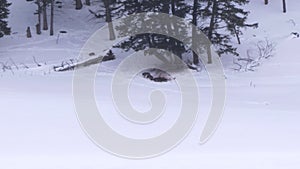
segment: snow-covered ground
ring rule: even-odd
[[[248,22],[259,22],[259,28],[254,30],[248,29],[242,38],[243,44],[238,48],[242,55],[246,55],[246,51],[259,41],[267,38],[276,44],[276,55],[266,60],[253,72],[237,72],[232,69],[235,65],[227,58],[221,58],[224,64],[227,80],[227,95],[225,111],[221,124],[213,137],[204,145],[199,145],[199,138],[210,107],[211,97],[211,88],[206,72],[194,73],[197,80],[200,96],[200,115],[190,135],[176,148],[163,156],[146,160],[128,160],[113,156],[98,148],[85,134],[79,124],[75,111],[72,94],[72,72],[59,73],[50,71],[51,65],[77,57],[81,48],[85,42],[101,24],[90,27],[97,21],[91,21],[90,25],[85,24],[90,17],[86,9],[74,12],[72,4],[65,4],[56,14],[56,31],[67,30],[68,34],[61,34],[57,45],[57,36],[49,37],[47,31],[40,36],[33,35],[33,39],[26,39],[25,34],[26,26],[34,26],[35,16],[31,14],[35,7],[32,3],[24,2],[13,3],[11,8],[12,14],[10,22],[14,34],[0,39],[0,62],[12,64],[12,59],[17,65],[26,64],[30,69],[0,72],[0,168],[11,169],[38,169],[43,168],[47,169],[102,168],[114,169],[119,168],[166,168],[170,169],[195,168],[266,169],[298,169],[300,165],[299,159],[300,155],[300,111],[300,59],[299,54],[300,38],[293,38],[290,32],[300,32],[300,14],[298,9],[300,1],[294,0],[288,2],[288,14],[281,14],[281,2],[271,2],[269,6],[265,6],[259,1],[252,1],[247,8],[252,11]],[[148,137],[156,135],[165,130],[174,123],[179,113],[175,111],[180,104],[179,91],[174,82],[157,84],[139,77],[135,78],[130,89],[130,97],[135,107],[140,110],[144,110],[150,107],[147,96],[152,89],[160,89],[165,92],[167,99],[166,114],[154,124],[143,126],[132,124],[123,120],[114,110],[110,92],[110,83],[114,71],[120,59],[102,64],[96,80],[96,97],[99,108],[103,110],[103,117],[112,128],[125,135]],[[33,55],[42,67],[37,67],[33,60]],[[74,15],[63,15],[71,10]]]

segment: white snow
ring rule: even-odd
[[[80,11],[74,11],[73,1],[64,1],[63,10],[58,10],[55,17],[56,23],[56,35],[51,38],[45,30],[42,35],[38,36],[33,33],[33,38],[28,40],[25,36],[26,26],[31,26],[33,31],[36,17],[31,15],[36,6],[25,1],[12,2],[11,11],[12,15],[10,21],[14,34],[0,39],[0,62],[12,65],[11,60],[19,65],[24,62],[30,69],[0,71],[0,168],[7,169],[55,169],[107,168],[112,169],[122,168],[139,169],[162,168],[171,169],[194,168],[217,169],[221,168],[242,169],[298,169],[300,165],[299,159],[300,155],[300,75],[300,38],[292,38],[291,31],[300,32],[300,15],[299,11],[300,1],[289,0],[287,14],[281,13],[281,1],[271,1],[268,6],[263,5],[263,1],[252,1],[247,7],[251,12],[248,22],[259,22],[259,28],[254,30],[248,29],[242,37],[242,45],[238,45],[241,55],[246,55],[246,51],[259,41],[267,38],[277,44],[275,55],[262,63],[255,72],[237,72],[233,70],[234,65],[229,57],[224,56],[222,60],[224,64],[227,80],[227,97],[225,111],[221,124],[213,137],[205,145],[199,145],[199,138],[204,125],[211,102],[211,87],[207,74],[203,72],[194,72],[199,86],[200,100],[200,114],[196,125],[190,134],[178,147],[164,155],[156,158],[144,160],[131,160],[119,158],[109,154],[98,147],[85,135],[78,122],[73,103],[72,90],[72,72],[57,73],[51,71],[52,65],[58,65],[63,61],[76,58],[84,43],[102,24],[95,24],[94,20],[88,21],[91,17],[87,11],[86,7]],[[121,59],[102,64],[97,75],[95,91],[98,106],[104,118],[113,129],[125,135],[145,138],[157,135],[166,130],[174,123],[179,114],[180,100],[180,92],[174,81],[158,84],[149,81],[140,77],[134,79],[129,93],[133,106],[140,111],[144,111],[150,108],[148,97],[150,91],[157,89],[164,91],[167,99],[166,114],[154,124],[143,126],[132,124],[122,119],[114,109],[110,91],[110,85],[113,73]],[[66,30],[68,34],[61,34],[57,45],[57,32],[61,30]],[[42,66],[38,67],[33,61],[33,55]]]

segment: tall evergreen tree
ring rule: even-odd
[[[8,3],[7,0],[0,0],[0,37],[3,37],[5,35],[9,35],[11,33],[11,29],[8,26],[7,19],[9,14],[9,10],[8,8],[11,4],[12,3]]]
[[[231,54],[238,55],[235,47],[233,47],[231,40],[233,36],[236,36],[239,42],[239,37],[242,33],[242,29],[248,27],[257,27],[258,25],[257,23],[253,24],[247,24],[246,22],[249,12],[244,10],[243,6],[249,3],[249,0],[229,0],[231,1],[225,0],[200,0],[206,5],[203,10],[202,17],[208,19],[209,24],[203,27],[202,28],[203,32],[207,35],[208,39],[216,46],[220,55],[228,53]]]
[[[249,12],[244,10],[243,6],[249,3],[249,0],[193,0],[192,4],[188,5],[185,0],[150,0],[102,0],[102,10],[96,11],[91,11],[96,17],[101,18],[105,17],[107,22],[110,23],[113,18],[144,12],[153,12],[164,13],[177,16],[186,19],[191,18],[191,22],[196,26],[197,26],[206,34],[208,38],[217,49],[219,54],[231,54],[238,55],[232,41],[232,37],[236,37],[238,43],[241,43],[242,30],[247,27],[257,27],[257,24],[250,24],[246,23],[247,17]],[[150,33],[146,33],[133,36],[115,46],[127,50],[132,49],[136,51],[151,48],[163,48],[181,57],[183,53],[188,51],[187,47],[179,40],[167,36]],[[179,23],[171,23],[171,25],[165,25],[164,21],[156,21],[149,23],[146,17],[140,20],[132,19],[125,19],[127,20],[116,28],[122,33],[126,34],[127,29],[140,29],[135,26],[140,25],[151,32],[151,27],[155,28],[159,27],[167,33],[177,33],[188,37],[188,32],[191,31],[181,27],[185,24]],[[211,54],[211,46],[205,46],[208,54],[208,62],[212,63]],[[193,51],[193,62],[197,65],[199,62],[199,58]],[[194,47],[200,45],[196,42],[193,42]],[[192,29],[193,34],[197,32]]]
[[[149,48],[153,48],[164,49],[169,51],[175,54],[180,57],[187,51],[186,47],[181,41],[168,36],[151,33],[146,33],[133,36],[116,46],[126,50],[132,49],[136,51],[143,50]],[[184,18],[188,11],[188,7],[183,0],[163,0],[165,1],[157,0],[150,0],[152,1],[144,0],[128,0],[122,2],[123,9],[122,13],[125,15],[134,14],[144,12],[156,12],[169,14]],[[188,36],[187,31],[184,27],[183,29],[184,24],[180,23],[171,23],[171,25],[163,20],[149,20],[145,18],[138,20],[134,18],[130,20],[127,19],[121,26],[117,27],[121,33],[126,34],[127,30],[134,32],[134,29],[139,29],[134,25],[140,25],[145,30],[151,31],[152,28],[155,29],[158,27],[165,32],[171,34],[175,34],[180,35],[184,38]]]

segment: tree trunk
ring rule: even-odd
[[[43,0],[43,6],[42,10],[43,16],[43,30],[48,30],[47,14],[47,1],[45,0]]]
[[[283,0],[283,12],[286,13],[287,11],[286,4],[286,0]]]
[[[212,57],[211,44],[207,44],[207,48],[208,60],[208,64],[212,64]]]
[[[85,4],[88,6],[92,5],[91,4],[90,0],[85,0]]]
[[[171,11],[174,16],[175,14],[175,7],[176,9],[175,4],[175,0],[171,0]]]
[[[211,40],[212,38],[213,32],[215,25],[215,17],[217,10],[217,4],[216,0],[213,0],[212,4],[213,2],[213,4],[211,17],[210,22],[208,33],[208,39]]]
[[[83,5],[82,6],[82,1],[80,0],[76,0],[76,5],[75,9],[78,10],[82,9]]]
[[[108,23],[109,33],[109,38],[110,40],[114,40],[116,39],[113,26],[111,12],[109,4],[109,1],[108,0],[104,0],[104,3],[106,11],[106,22]]]
[[[213,33],[213,31],[215,27],[215,16],[217,12],[217,1],[215,0],[213,0],[212,5],[213,5],[212,9],[212,13],[211,17],[210,24],[208,32],[208,38],[211,42],[212,39]],[[211,45],[208,45],[207,48],[208,52],[207,50],[208,58],[208,64],[211,64],[212,62],[212,58]]]
[[[54,24],[53,22],[54,18],[54,0],[51,0],[51,10],[50,25],[50,36],[53,36],[54,34],[54,28],[52,27],[54,27],[53,23]]]
[[[237,31],[236,27],[234,27],[234,32],[236,36],[238,43],[239,44],[241,44],[241,40],[240,39],[238,29]]]
[[[40,24],[36,24],[36,34],[39,35],[41,34],[41,28]]]
[[[264,0],[264,4],[267,5],[268,5],[268,0]]]
[[[37,0],[38,12],[37,10],[38,18],[38,24],[36,26],[36,32],[38,35],[41,34],[41,5],[40,0]]]
[[[197,39],[195,39],[197,35],[196,36],[197,31],[195,30],[198,25],[197,22],[198,14],[197,9],[198,11],[198,0],[194,0],[193,6],[192,21],[193,26],[192,29],[192,46],[193,52],[192,50],[193,54],[193,63],[196,65],[200,64],[199,63],[199,57],[195,51],[193,51],[197,49],[197,44],[196,46]]]

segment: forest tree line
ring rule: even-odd
[[[104,19],[110,26],[110,33],[109,35],[111,40],[116,39],[111,24],[112,20],[121,17],[143,12],[156,12],[170,14],[184,19],[192,23],[200,29],[217,49],[217,51],[220,55],[225,54],[229,54],[238,55],[233,44],[235,41],[240,44],[243,30],[248,27],[255,28],[259,25],[256,23],[248,23],[247,18],[249,11],[244,10],[244,6],[248,4],[250,0],[164,0],[74,0],[74,10],[82,10],[84,5],[86,5],[88,10],[95,18]],[[137,51],[148,47],[165,48],[179,56],[180,56],[187,51],[186,47],[180,41],[162,35],[150,34],[145,34],[141,35],[137,35],[119,44],[118,47],[126,50],[133,49]],[[37,17],[37,23],[35,26],[36,34],[41,34],[43,29],[45,31],[49,30],[50,36],[54,35],[54,8],[61,8],[62,3],[61,0],[27,0],[35,3],[37,7],[34,13]],[[7,2],[7,0],[0,0],[0,37],[11,34],[10,28],[8,26],[7,19],[9,16],[9,6],[12,4]],[[283,12],[287,12],[286,4],[286,0],[282,0],[283,8]],[[198,58],[194,52],[193,63],[198,64],[199,62]],[[263,4],[267,5],[272,2],[266,0],[261,0]],[[50,24],[48,21],[48,17],[50,17]],[[94,7],[93,10],[88,7]],[[94,10],[96,6],[98,10]]]

